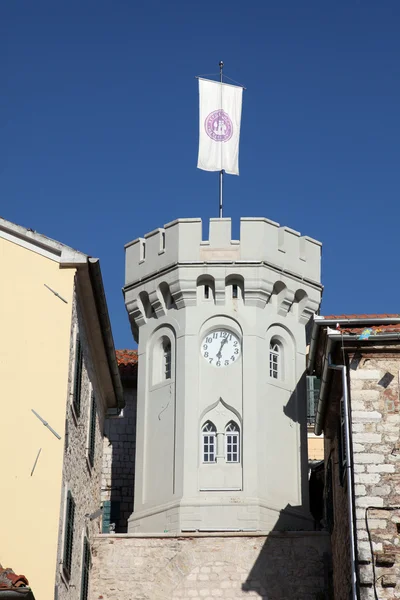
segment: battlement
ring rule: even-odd
[[[265,262],[279,270],[292,273],[299,277],[320,282],[321,243],[296,231],[265,218],[246,218],[240,218],[240,240],[231,240],[231,218],[210,218],[209,240],[202,241],[202,219],[178,219],[131,242],[126,245],[126,262],[125,285],[133,284],[176,264],[240,264]]]

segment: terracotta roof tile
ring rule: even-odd
[[[381,324],[374,326],[350,327],[350,328],[345,326],[338,328],[339,331],[348,334],[357,334],[357,335],[361,334],[364,330],[368,329],[372,329],[371,335],[377,335],[382,334],[395,333],[400,332],[400,324],[396,324],[382,325]]]
[[[335,319],[339,320],[350,319],[372,319],[391,318],[395,319],[396,318],[400,319],[400,313],[396,314],[353,314],[331,315],[325,315],[321,317],[324,319]]]
[[[116,357],[118,366],[133,366],[137,365],[138,361],[137,350],[129,349],[122,349],[120,350],[116,350]]]

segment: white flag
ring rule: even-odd
[[[200,113],[198,168],[208,171],[219,171],[224,170],[230,174],[239,175],[238,161],[243,88],[200,78],[199,83]]]

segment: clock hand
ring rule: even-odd
[[[224,345],[225,344],[226,344],[228,340],[226,339],[228,338],[224,338],[222,342],[221,341],[221,345],[219,351],[216,355],[217,357],[221,359],[222,357],[221,351]]]

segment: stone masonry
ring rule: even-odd
[[[268,535],[230,534],[182,534],[178,536],[164,535],[99,535],[94,541],[90,600],[214,600],[219,598],[229,600],[257,598],[265,600],[321,600],[329,597],[326,583],[330,548],[329,535],[324,532],[273,532]]]
[[[361,600],[374,599],[373,582],[375,580],[380,600],[400,598],[400,491],[399,487],[400,473],[400,425],[399,402],[399,375],[400,357],[396,354],[369,354],[363,356],[356,370],[350,369],[354,474],[355,484],[354,488],[356,511],[358,556],[360,567]]]
[[[70,347],[70,359],[66,419],[65,442],[58,543],[56,577],[56,599],[61,600],[79,600],[80,596],[82,572],[83,536],[87,535],[89,540],[99,532],[99,519],[91,521],[86,517],[100,508],[100,488],[102,465],[102,445],[104,414],[101,403],[97,400],[94,462],[91,467],[88,458],[88,431],[90,420],[91,390],[99,398],[101,393],[97,385],[94,366],[90,353],[82,315],[80,313],[79,302],[75,293],[73,308]],[[71,577],[68,581],[63,573],[62,562],[64,542],[66,489],[71,490],[76,504],[72,551]],[[79,418],[73,414],[72,401],[76,333],[79,328],[83,354],[83,365],[81,391],[81,408]]]
[[[110,523],[117,533],[127,532],[128,520],[133,511],[134,479],[136,436],[136,388],[126,387],[123,377],[125,406],[121,415],[105,420],[102,484],[101,498],[103,502],[107,501],[111,502],[111,516]]]

